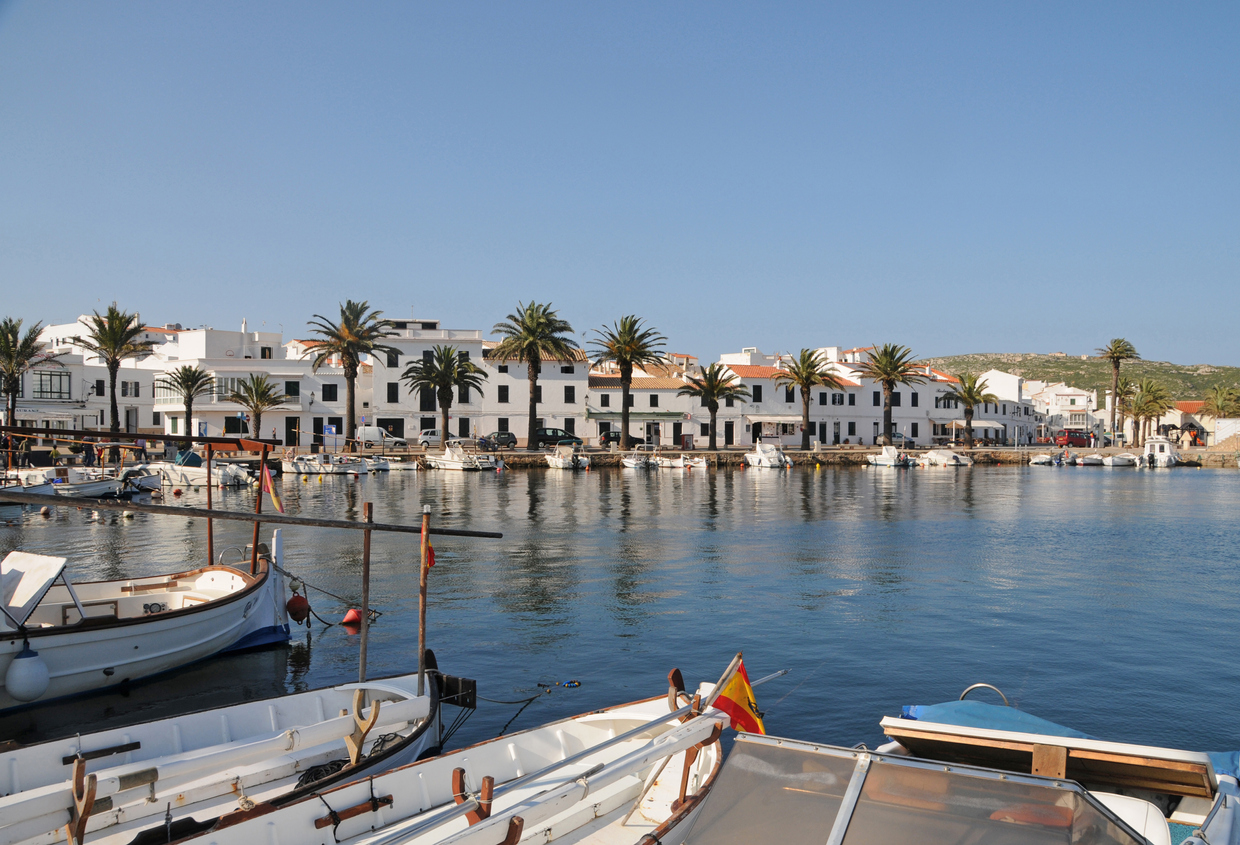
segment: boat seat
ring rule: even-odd
[[[1171,845],[1171,836],[1168,822],[1159,810],[1151,803],[1135,797],[1103,792],[1090,792],[1096,799],[1122,819],[1127,824],[1147,839],[1151,845]]]

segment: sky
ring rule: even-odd
[[[312,314],[336,317],[343,299],[365,300],[388,316],[439,319],[445,327],[487,330],[526,301],[550,302],[585,341],[626,314],[637,314],[668,337],[668,350],[710,359],[752,345],[767,353],[830,345],[906,344],[919,356],[999,351],[1088,353],[1114,336],[1130,339],[1145,359],[1240,366],[1240,3],[628,3],[0,2],[0,315],[56,324],[115,302],[153,324],[273,329],[302,338]]]

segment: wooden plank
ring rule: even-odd
[[[1066,767],[1068,755],[1066,748],[1060,746],[1037,744],[1033,747],[1031,773],[1040,776],[1058,779],[1064,779],[1066,775]]]
[[[121,587],[121,593],[135,593],[139,592],[170,589],[179,583],[175,580],[147,584],[125,585]]]

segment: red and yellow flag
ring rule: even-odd
[[[426,543],[427,547],[427,566],[428,570],[435,565],[435,554],[433,546],[428,538]],[[422,536],[426,537],[427,532],[426,525],[423,523],[422,532]]]
[[[728,714],[731,720],[731,726],[734,730],[754,733],[765,734],[765,728],[757,707],[755,696],[742,660],[739,664],[737,670],[725,684],[722,690],[712,705]]]
[[[262,491],[269,494],[276,509],[279,513],[284,513],[284,509],[281,501],[278,495],[274,489],[268,466],[263,462],[262,471]]]

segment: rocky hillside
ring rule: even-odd
[[[1054,382],[1060,381],[1084,389],[1098,389],[1100,402],[1103,394],[1111,386],[1111,367],[1109,362],[1091,356],[1087,357],[1025,353],[982,353],[924,359],[920,362],[949,373],[969,372],[980,373],[989,369],[998,369],[1028,378]],[[1184,400],[1201,399],[1208,388],[1219,385],[1240,389],[1240,368],[1208,365],[1183,365],[1164,362],[1140,360],[1124,363],[1121,374],[1133,379],[1152,378],[1164,384],[1175,398]]]

